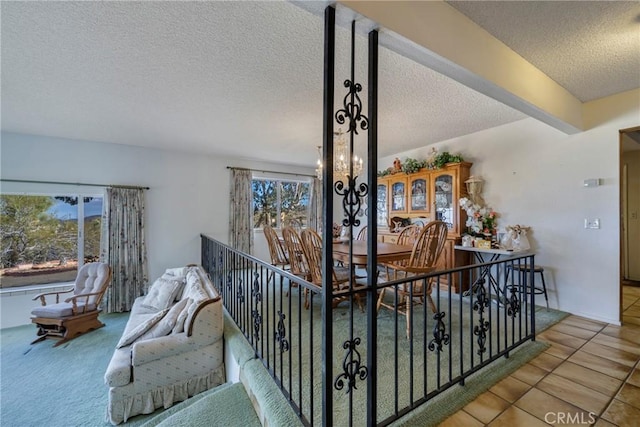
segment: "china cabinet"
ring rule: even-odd
[[[467,195],[464,181],[469,178],[472,163],[465,162],[447,164],[443,168],[435,170],[424,170],[411,174],[400,173],[384,177],[378,178],[377,182],[378,206],[378,225],[381,231],[394,224],[389,224],[391,217],[398,216],[405,218],[410,218],[414,221],[419,220],[424,224],[432,220],[441,220],[447,223],[450,237],[460,237],[464,230],[466,219],[466,214],[459,204],[459,199]],[[383,220],[387,221],[386,225]]]
[[[459,206],[459,198],[467,196],[465,182],[469,177],[472,163],[465,162],[447,164],[443,168],[435,170],[422,170],[413,174],[400,173],[378,179],[378,240],[385,242],[396,243],[398,234],[390,231],[393,225],[389,223],[390,219],[397,216],[409,219],[413,222],[419,222],[425,224],[433,220],[440,220],[446,223],[449,231],[447,241],[438,265],[438,270],[443,270],[469,264],[468,254],[453,250],[454,246],[461,243],[461,236],[465,230],[466,212]],[[453,283],[453,292],[460,292],[460,287],[457,278],[454,274]],[[445,282],[443,288],[449,287]],[[384,208],[384,214],[380,213]]]

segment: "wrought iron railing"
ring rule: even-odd
[[[393,306],[395,300],[406,309],[406,300],[400,301],[400,289],[407,289],[409,301],[424,300],[424,304],[412,305],[411,315],[405,316],[394,310],[379,310],[374,329],[368,323],[368,314],[359,309],[354,295],[377,299],[377,294],[354,282],[350,284],[349,299],[332,308],[331,337],[323,337],[322,312],[323,297],[322,289],[285,271],[203,235],[202,240],[202,264],[221,293],[226,308],[304,425],[388,425],[456,384],[464,385],[469,376],[497,360],[510,355],[518,346],[535,337],[535,312],[532,268],[525,274],[514,274],[514,265],[535,263],[533,255],[525,254],[502,260],[386,282],[381,268],[376,290],[387,289],[386,304]],[[323,363],[323,342],[329,342],[334,356],[329,363]],[[375,363],[367,363],[368,344],[376,344]],[[377,407],[375,422],[368,421],[367,404]],[[331,406],[323,398],[323,386],[333,389]],[[435,313],[429,305],[427,290],[430,283]],[[367,301],[367,310],[375,310],[377,301]],[[322,383],[328,372],[332,379],[331,384]],[[467,291],[454,293],[454,283]],[[364,381],[374,374],[377,381]],[[375,391],[367,390],[371,383],[375,384]]]
[[[390,343],[379,335],[376,340],[379,349],[393,345],[391,364],[394,373],[403,372],[407,375],[395,374],[390,382],[377,382],[387,390],[378,389],[378,398],[392,400],[387,409],[378,403],[378,425],[386,425],[415,409],[456,384],[464,385],[468,377],[501,358],[507,357],[519,346],[530,340],[535,340],[535,303],[531,285],[533,281],[532,274],[513,274],[515,265],[533,264],[535,258],[531,253],[523,255],[422,276],[379,284],[378,290],[385,288],[390,289],[391,300],[398,297],[398,289],[404,288],[409,290],[409,301],[424,299],[425,303],[414,307],[408,319],[410,328],[402,328],[404,320],[395,310],[390,316],[393,325],[394,335]],[[432,286],[431,295],[435,308],[435,312],[430,308],[427,291],[429,282]],[[456,294],[450,285],[455,282],[467,290]],[[379,376],[381,358],[379,350]],[[415,287],[422,291],[413,293]]]
[[[321,392],[317,390],[320,378],[315,370],[319,369],[321,358],[313,350],[321,341],[319,334],[319,305],[321,289],[297,276],[230,247],[202,234],[202,265],[221,295],[226,309],[282,392],[304,424],[313,425],[312,415],[317,408]]]

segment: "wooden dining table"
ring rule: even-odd
[[[351,263],[355,265],[366,265],[368,260],[367,241],[356,240],[352,242],[353,246],[353,259],[349,260],[349,242],[333,242],[333,258],[346,264]],[[412,245],[401,245],[390,243],[377,242],[377,263],[402,260],[410,258],[413,247]]]

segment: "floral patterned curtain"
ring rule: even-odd
[[[101,244],[101,261],[109,264],[112,269],[112,280],[103,301],[106,312],[123,312],[130,311],[134,300],[143,294],[148,282],[147,263],[144,223],[145,212],[144,199],[144,189],[111,187],[106,190],[106,194],[103,210]]]
[[[230,246],[243,252],[248,254],[252,254],[253,248],[253,229],[252,198],[252,176],[250,170],[231,168],[230,208],[229,235]]]
[[[310,228],[320,233],[322,226],[322,181],[316,178],[314,178],[311,183],[311,192],[308,223]]]

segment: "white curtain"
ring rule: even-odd
[[[322,181],[314,177],[311,183],[311,192],[308,223],[308,227],[320,233],[322,228]]]
[[[106,194],[103,210],[101,244],[101,261],[109,264],[112,269],[112,280],[104,299],[104,306],[107,312],[123,312],[130,311],[134,300],[143,294],[148,282],[144,221],[145,216],[144,189],[111,187],[106,190]]]
[[[251,255],[253,251],[253,224],[252,201],[252,176],[250,170],[242,169],[231,169],[230,204],[229,235],[229,240],[230,246],[243,252]]]

